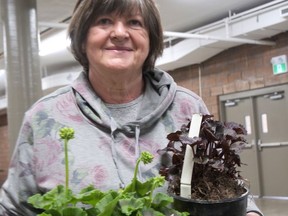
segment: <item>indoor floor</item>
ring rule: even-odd
[[[264,216],[288,216],[288,200],[276,199],[257,198],[255,201],[256,202],[258,206],[264,214]]]

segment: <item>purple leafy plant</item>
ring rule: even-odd
[[[245,138],[247,132],[243,125],[233,122],[224,122],[213,120],[211,115],[204,115],[202,119],[199,135],[198,137],[188,137],[188,134],[191,122],[181,127],[182,129],[167,135],[168,143],[164,149],[159,150],[159,154],[170,154],[172,157],[171,163],[164,165],[160,168],[160,174],[164,176],[169,185],[168,191],[176,195],[180,195],[180,181],[185,154],[186,146],[190,145],[193,151],[193,157],[194,165],[191,185],[192,187],[191,198],[206,200],[214,200],[236,196],[235,193],[240,195],[243,191],[242,177],[237,169],[242,165],[240,155],[247,142]],[[228,189],[230,186],[232,189]]]

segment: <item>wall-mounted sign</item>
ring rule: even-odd
[[[282,56],[277,56],[272,58],[271,60],[273,72],[274,75],[283,74],[281,73],[286,73],[288,71],[287,68],[287,56],[285,55],[280,55]]]

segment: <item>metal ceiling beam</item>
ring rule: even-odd
[[[62,29],[68,28],[68,24],[67,23],[63,23],[47,22],[38,22],[38,26],[43,27],[55,28]]]
[[[223,37],[218,37],[214,36],[197,34],[189,33],[183,33],[177,32],[165,31],[164,34],[164,36],[177,38],[196,39],[214,40],[219,41],[233,42],[240,43],[252,44],[265,45],[273,46],[277,44],[275,42],[260,40],[245,39],[241,38]],[[169,40],[168,38],[167,40]]]

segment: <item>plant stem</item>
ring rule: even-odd
[[[138,173],[139,165],[141,161],[141,160],[139,157],[136,162],[136,165],[134,171],[134,176],[132,182],[133,180],[133,188],[132,186],[134,192],[136,189],[137,174]]]
[[[65,161],[65,175],[66,177],[65,182],[65,186],[66,194],[68,193],[69,183],[69,167],[68,152],[68,139],[65,139],[64,141]]]

